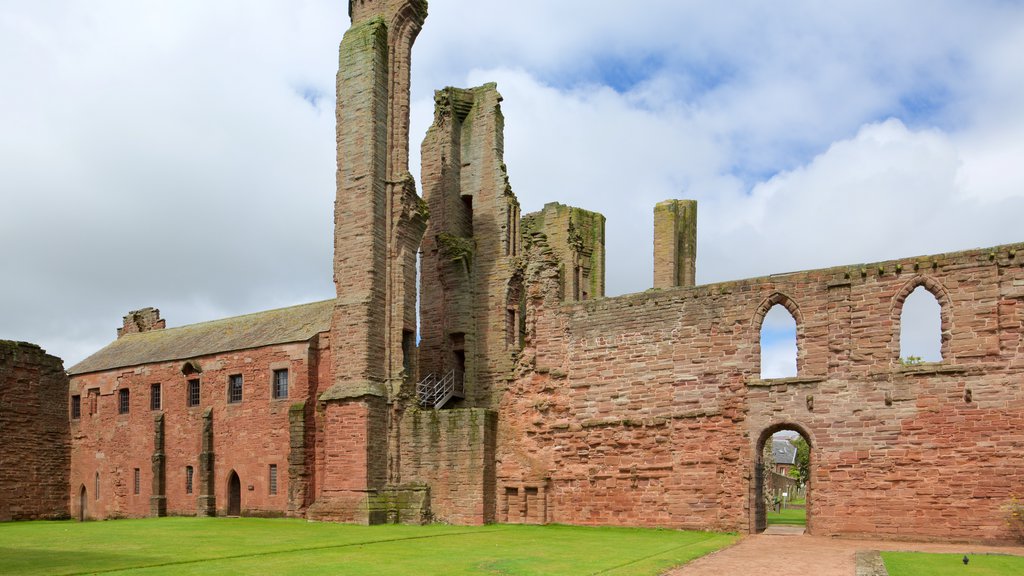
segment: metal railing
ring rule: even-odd
[[[463,379],[462,373],[452,370],[439,379],[432,372],[417,384],[417,394],[420,406],[425,407],[441,408],[454,397],[464,398]]]

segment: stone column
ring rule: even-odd
[[[166,455],[164,451],[165,427],[165,414],[161,412],[154,416],[154,451],[152,457],[152,494],[150,498],[150,515],[156,517],[163,517],[167,515],[166,483]]]
[[[689,287],[695,286],[697,202],[693,200],[667,200],[657,204],[654,209],[654,288]]]
[[[197,516],[216,516],[215,480],[214,475],[213,417],[211,408],[207,408],[203,414],[202,445],[201,452],[199,456],[199,495],[197,501]]]

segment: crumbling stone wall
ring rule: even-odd
[[[494,83],[471,89],[446,88],[435,93],[435,119],[423,143],[423,188],[430,215],[422,246],[420,375],[443,375],[454,369],[464,381],[465,406],[490,406],[492,395],[504,388],[520,345],[521,283],[521,246],[519,205],[509,183],[503,159],[504,140],[500,96]]]
[[[561,292],[566,301],[578,301],[604,297],[605,293],[605,217],[598,213],[553,202],[545,205],[543,210],[525,215],[522,224],[523,232],[528,236],[537,233],[544,235],[559,264],[561,280]]]
[[[500,410],[498,498],[508,485],[547,483],[549,521],[585,524],[622,524],[734,530],[756,530],[756,453],[771,431],[788,426],[805,432],[812,445],[811,530],[818,534],[852,534],[992,540],[1008,539],[1000,508],[1014,494],[1024,493],[1024,393],[1020,387],[1024,278],[1019,245],[935,256],[820,270],[689,288],[676,288],[555,307],[549,271],[528,275],[528,336],[523,373],[503,399]],[[903,299],[920,284],[937,295],[943,310],[943,362],[906,368],[899,361],[899,320]],[[773,304],[787,305],[798,321],[798,378],[760,381],[760,322]]]
[[[33,344],[0,340],[0,521],[64,518],[68,516],[68,481],[70,445],[67,400],[68,380],[61,360]]]

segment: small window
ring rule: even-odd
[[[94,499],[98,500],[100,495],[100,476],[98,472],[95,474],[94,485]]]
[[[928,362],[942,362],[941,343],[942,328],[941,319],[941,305],[935,296],[924,286],[918,286],[905,300],[901,311],[900,322],[900,360],[903,365],[913,365]]]
[[[71,418],[76,420],[81,418],[81,395],[73,395],[71,398]]]
[[[161,410],[161,384],[157,383],[155,384],[151,384],[151,410]]]
[[[243,380],[242,375],[229,375],[228,396],[228,403],[238,403],[242,401],[243,389]]]
[[[139,468],[134,468],[133,487],[133,492],[136,496],[140,494],[141,482],[141,472]]]
[[[194,471],[192,466],[186,466],[185,471],[185,490],[186,494],[193,494],[193,477]]]
[[[187,403],[189,407],[194,407],[200,404],[200,379],[193,379],[188,381],[188,386],[187,395],[188,393]]]
[[[129,395],[129,389],[125,388],[122,388],[118,390],[119,395],[119,414],[128,414],[130,406]]]
[[[276,495],[278,491],[277,476],[277,464],[269,464],[269,493],[272,495]]]
[[[281,369],[279,370],[274,370],[273,373],[272,398],[276,399],[284,399],[288,397],[288,369]]]

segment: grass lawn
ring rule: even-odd
[[[962,562],[963,554],[937,554],[894,552],[882,552],[881,554],[890,576],[941,576],[950,575],[967,576],[1018,576],[1024,573],[1024,557],[989,555],[969,555],[969,564],[965,566]]]
[[[492,525],[483,527],[429,526],[358,526],[280,519],[220,518],[165,518],[98,522],[21,522],[0,524],[0,574],[39,575],[88,574],[98,572],[147,575],[235,574],[274,575],[322,573],[372,575],[419,574],[590,575],[652,575],[735,542],[736,535],[651,529]]]
[[[786,508],[779,512],[775,512],[770,510],[767,513],[767,522],[769,525],[774,524],[797,525],[806,525],[806,509],[798,509]]]

